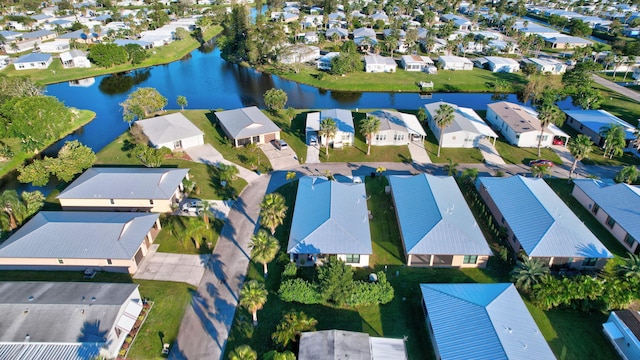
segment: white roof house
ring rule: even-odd
[[[219,123],[227,136],[231,139],[236,147],[245,145],[250,143],[263,144],[280,138],[280,128],[255,106],[254,106],[231,110],[215,112],[215,114],[218,119]]]
[[[488,105],[486,118],[494,127],[500,131],[510,144],[520,147],[537,147],[542,128],[536,112],[532,109],[518,104],[507,102],[496,102]],[[547,147],[553,144],[556,138],[561,140],[563,145],[567,143],[569,136],[552,123],[543,131],[541,146]]]
[[[47,69],[52,62],[53,58],[52,55],[43,53],[30,53],[20,57],[13,62],[13,64],[16,70],[24,70],[43,69]]]
[[[577,131],[590,137],[593,142],[600,146],[604,144],[604,138],[600,135],[601,129],[616,125],[623,127],[625,134],[625,139],[628,146],[631,146],[631,142],[636,138],[635,134],[636,128],[630,124],[605,110],[569,110],[564,111],[567,116],[566,124],[577,130]]]
[[[371,73],[382,72],[396,72],[397,68],[397,65],[394,59],[390,57],[386,57],[375,54],[364,56],[365,72]]]
[[[379,131],[372,137],[372,145],[380,146],[389,145],[407,145],[414,140],[421,140],[426,137],[426,133],[415,115],[387,110],[377,110],[367,114],[367,116],[376,116],[380,121]]]
[[[159,213],[113,212],[45,211],[41,211],[37,214],[0,245],[0,268],[5,270],[13,269],[82,271],[89,268],[107,271],[135,273],[153,239],[152,231],[159,230]]]
[[[331,70],[332,66],[331,63],[332,59],[341,54],[338,52],[330,52],[320,57],[317,61],[317,68],[321,70]]]
[[[68,51],[60,54],[60,59],[64,68],[90,68],[91,64],[87,57],[87,54],[83,51],[75,49]]]
[[[467,58],[456,56],[440,56],[438,59],[438,63],[440,63],[443,70],[473,70],[473,62]]]
[[[166,115],[154,117],[137,121],[136,125],[141,127],[145,135],[149,138],[149,142],[156,148],[166,147],[172,150],[180,150],[204,144],[204,133],[190,121],[181,113],[175,113]]]
[[[413,176],[389,176],[389,181],[408,265],[429,266],[485,267],[488,258],[492,253],[478,225],[453,177],[437,177],[426,173]]]
[[[487,56],[486,59],[488,63],[489,69],[493,72],[502,72],[511,73],[516,72],[520,70],[520,65],[516,60],[508,58],[492,56]]]
[[[540,58],[528,58],[528,60],[536,66],[539,72],[544,74],[549,73],[547,74],[557,75],[562,74],[567,71],[567,66],[563,63],[554,59]]]
[[[496,221],[506,228],[510,244],[516,252],[523,250],[527,256],[546,259],[549,265],[562,265],[577,268],[602,268],[608,259],[613,257],[603,244],[598,240],[584,224],[542,179],[525,178],[520,176],[513,176],[504,178],[482,177],[477,178],[476,186]]]
[[[316,46],[307,45],[303,44],[291,44],[293,45],[286,46],[281,52],[279,56],[279,61],[284,64],[291,64],[313,62],[317,60],[321,57],[320,52],[320,48]]]
[[[472,283],[468,284],[420,284],[428,329],[437,359],[468,359],[471,353],[474,360],[518,359],[523,360],[547,360],[556,359],[554,355],[513,284],[509,283],[481,284]]]
[[[38,49],[41,53],[62,53],[70,50],[70,45],[68,41],[64,40],[59,40],[55,39],[57,40],[41,43],[37,45]]]
[[[339,330],[322,330],[324,331],[306,332],[301,333],[298,360],[328,360],[343,359],[366,360],[406,360],[407,356],[404,339],[398,339],[375,337],[371,337],[367,334],[363,333]]]
[[[335,147],[349,146],[353,145],[355,134],[355,128],[351,111],[342,109],[326,109],[319,112],[315,112],[307,114],[306,127],[306,135],[307,141],[311,135],[317,136],[320,129],[320,122],[328,117],[335,121],[337,128],[335,136],[331,139],[327,139],[320,136],[318,137],[320,144],[325,145],[327,140]]]
[[[141,312],[143,305],[137,284],[64,282],[0,282],[0,323],[12,325],[0,328],[0,358],[16,360],[84,360],[102,357],[114,360]]]
[[[348,264],[354,266],[368,266],[372,249],[367,202],[364,183],[342,183],[335,181],[331,181],[323,177],[311,177],[305,176],[299,180],[296,199],[287,250],[292,260],[302,265],[308,261],[315,263],[324,255],[336,255]]]
[[[456,105],[440,101],[434,103],[424,104],[427,115],[427,123],[437,139],[440,139],[440,133],[443,132],[441,147],[446,148],[469,148],[478,147],[479,142],[483,139],[487,138],[491,138],[495,141],[498,136],[472,109],[460,107]],[[450,125],[441,130],[435,122],[435,118],[441,105],[448,105],[454,108],[454,118]]]
[[[574,49],[572,48],[591,46],[593,42],[582,38],[573,36],[565,35],[555,35],[550,35],[544,36],[544,40],[548,47],[556,49]]]
[[[434,68],[435,70],[434,63],[430,58],[426,56],[412,55],[403,55],[401,58],[401,64],[402,68],[406,71],[421,71],[430,72],[430,68]]]

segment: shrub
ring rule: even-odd
[[[390,283],[387,281],[386,274],[381,271],[376,274],[378,277],[378,281],[374,283],[369,283],[361,281],[355,282],[353,291],[347,303],[351,306],[367,305],[386,304],[392,301],[394,296],[394,290]]]
[[[285,266],[282,275],[286,277],[295,277],[297,273],[297,268],[296,264],[292,262],[288,262]]]
[[[305,304],[319,304],[323,302],[323,298],[316,285],[301,279],[297,278],[283,281],[278,292],[280,299],[287,302],[297,302]]]

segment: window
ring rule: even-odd
[[[386,134],[376,134],[376,140],[379,141],[385,141],[386,139]]]
[[[112,265],[112,259],[107,259],[107,263],[108,265]]]
[[[630,234],[627,234],[625,238],[624,237],[624,241],[629,247],[633,247],[635,240]]]
[[[60,264],[64,264],[64,261],[62,259],[58,259],[58,263]]]
[[[614,227],[616,222],[615,221],[611,216],[608,216],[607,219],[606,224],[611,228],[613,228]]]
[[[463,264],[476,264],[478,256],[472,255],[474,256],[469,255],[465,255],[463,258]]]
[[[598,204],[594,204],[591,210],[594,215],[597,215],[599,209],[599,205]]]
[[[394,134],[394,141],[403,140],[404,138],[404,134]]]
[[[154,203],[153,199],[150,199],[149,202],[150,205],[154,205]]]
[[[582,125],[580,125],[580,130],[583,130],[584,126]]]
[[[113,204],[111,205],[115,204],[115,203],[114,199],[110,199],[110,204]]]
[[[347,256],[346,254],[346,259],[345,261],[347,264],[352,263],[359,263],[360,261],[360,255],[358,254],[348,254]]]
[[[589,267],[595,266],[598,259],[596,258],[585,258],[583,261],[582,266]]]

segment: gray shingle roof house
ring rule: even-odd
[[[485,360],[515,359],[524,360],[548,360],[555,359],[554,355],[512,283],[496,283],[494,284],[420,284],[423,303],[432,345],[438,359],[449,360],[462,360],[466,359]]]
[[[204,144],[204,133],[190,121],[182,113],[175,113],[166,115],[154,117],[137,121],[136,124],[141,127],[144,133],[149,139],[150,143],[156,148],[166,147],[172,150],[180,150]]]
[[[177,204],[182,197],[182,180],[188,177],[188,169],[168,168],[125,168],[95,167],[87,170],[57,196],[64,210],[92,210],[115,211],[138,211],[167,212],[172,211],[172,205]]]
[[[58,211],[41,211],[0,245],[0,269],[65,270],[74,270],[97,269],[106,271],[135,273],[153,239],[154,234],[160,229],[159,214],[149,213],[117,212],[80,212]]]
[[[640,187],[628,185],[623,183],[617,184],[611,179],[598,180],[594,179],[575,179],[572,195],[586,208],[590,211],[603,226],[629,251],[637,254],[640,249],[638,243],[640,239]]]
[[[218,112],[214,112],[221,126],[225,133],[233,142],[236,147],[245,145],[250,143],[263,144],[280,138],[280,128],[255,106]]]
[[[143,307],[137,284],[63,282],[0,282],[0,323],[4,324],[0,329],[0,359],[25,360],[85,360],[94,359],[100,356],[110,359],[116,358],[119,350],[133,326]]]
[[[421,174],[413,176],[388,176],[408,265],[431,266],[485,267],[488,258],[492,253],[477,223],[461,193],[453,177],[438,177],[426,174]]]
[[[365,333],[337,330],[323,330],[325,331],[306,332],[302,333],[300,340],[300,344],[298,356],[298,360],[333,360],[338,359],[361,360],[406,360],[407,356],[404,341],[403,339],[396,339],[375,337],[371,337]]]
[[[510,244],[516,252],[523,250],[528,257],[543,258],[550,265],[558,265],[576,268],[602,268],[612,255],[582,222],[542,179],[523,178],[519,175],[505,178],[479,177],[476,182],[476,186],[498,225],[506,228]]]
[[[287,250],[292,260],[317,262],[318,256],[327,255],[338,255],[338,258],[353,266],[368,266],[372,248],[365,189],[364,183],[342,183],[328,180],[323,177],[311,177],[305,176],[299,180],[296,199]]]

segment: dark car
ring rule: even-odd
[[[533,160],[529,162],[529,166],[546,166],[550,167],[553,166],[553,162],[549,160],[539,159],[537,160]]]

